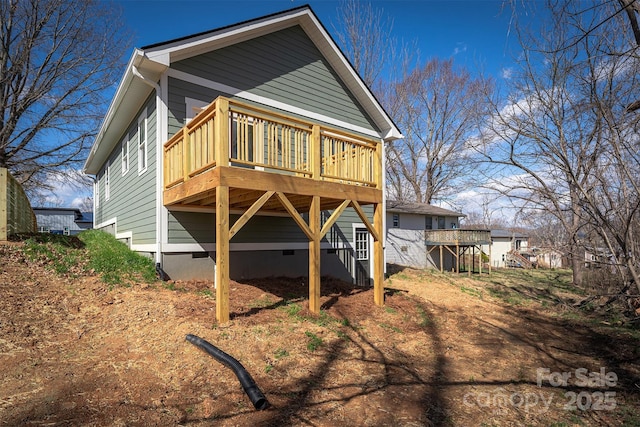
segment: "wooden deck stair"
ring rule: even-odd
[[[533,264],[529,260],[523,256],[517,251],[512,250],[507,253],[507,258],[506,260],[508,264],[513,263],[525,269],[529,269],[533,268]]]

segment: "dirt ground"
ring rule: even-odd
[[[462,290],[479,285],[469,278],[452,275],[440,278],[406,270],[387,279],[385,308],[373,305],[373,291],[326,279],[322,280],[322,316],[312,316],[306,311],[307,291],[306,279],[267,279],[231,284],[230,301],[232,321],[226,325],[216,325],[212,283],[187,282],[147,284],[109,289],[95,275],[73,279],[62,277],[24,259],[19,243],[0,247],[0,426],[401,426],[640,425],[639,403],[640,385],[638,339],[620,329],[583,325],[537,305],[512,306]],[[242,363],[272,405],[266,411],[255,410],[232,371],[186,340],[187,333],[202,337]]]

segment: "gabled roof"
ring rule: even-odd
[[[204,32],[160,43],[149,45],[134,51],[84,166],[85,173],[96,174],[136,113],[154,88],[158,88],[157,82],[162,74],[170,67],[170,63],[235,44],[277,31],[298,25],[302,28],[376,125],[381,130],[382,138],[387,141],[402,138],[402,134],[370,90],[363,81],[309,6],[305,5],[296,8]],[[104,146],[103,141],[109,141],[108,146]]]
[[[465,215],[461,213],[424,203],[408,202],[401,202],[393,200],[387,200],[386,205],[386,212],[419,214],[423,215],[465,217]]]

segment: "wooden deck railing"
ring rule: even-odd
[[[219,97],[164,144],[164,187],[170,188],[218,165],[245,167],[321,180],[335,181],[350,184],[381,188],[381,148],[378,141],[289,116],[241,102]]]
[[[489,244],[491,241],[490,230],[475,230],[453,229],[441,229],[439,230],[425,230],[425,241],[427,245],[472,245]]]

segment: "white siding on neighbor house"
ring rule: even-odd
[[[386,242],[385,251],[387,263],[420,269],[427,268],[440,268],[440,253],[436,249],[429,254],[425,241],[426,214],[419,214],[387,212],[386,217]],[[452,223],[457,228],[459,224],[457,217],[445,217],[445,229],[453,228]],[[443,252],[444,268],[450,269],[453,263],[452,258],[448,251]],[[433,229],[438,229],[438,216],[432,216]],[[399,215],[399,227],[394,227],[393,215]]]
[[[562,268],[562,253],[554,251],[549,251],[536,255],[540,266],[548,268]]]
[[[71,234],[75,234],[80,231],[84,230],[84,228],[79,227],[75,220],[75,214],[73,211],[61,210],[53,210],[41,211],[35,210],[36,221],[39,229],[44,228],[51,232],[62,232],[67,231]]]
[[[506,255],[512,248],[512,243],[510,238],[497,238],[492,238],[491,255],[491,263],[492,267],[506,267]],[[488,245],[483,245],[482,249],[486,253],[490,252],[489,251]]]
[[[388,230],[393,228],[397,229],[412,230],[425,230],[425,222],[424,215],[411,214],[403,213],[396,213],[388,212],[387,215],[387,219],[386,224]],[[399,227],[394,227],[393,219],[394,215],[399,215]]]
[[[427,264],[427,252],[423,230],[413,230],[397,228],[389,228],[387,232],[386,257],[387,263],[421,269],[433,266]]]
[[[404,213],[396,212],[387,212],[386,217],[387,217],[386,221],[387,229],[395,228],[411,230],[426,230],[426,216],[432,216],[432,229],[438,229],[438,216],[434,216],[421,214]],[[459,228],[459,222],[457,217],[446,216],[445,219],[445,229],[455,228]],[[394,215],[399,215],[399,227],[394,227],[393,219]]]

